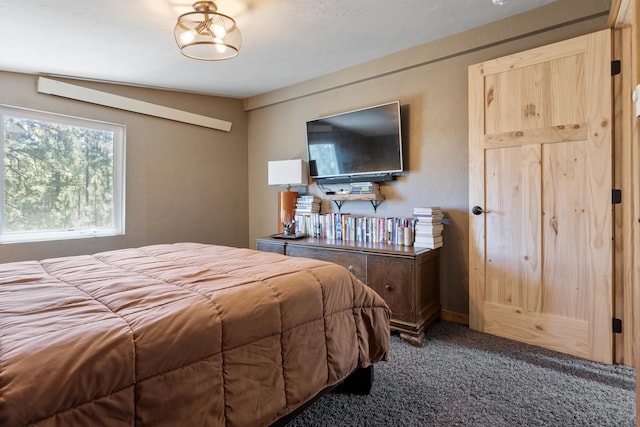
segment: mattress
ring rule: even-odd
[[[92,255],[0,264],[0,426],[267,426],[304,404],[322,390],[336,384],[357,368],[388,359],[390,311],[382,299],[341,266],[326,262],[243,249],[192,243],[178,243],[104,252]]]

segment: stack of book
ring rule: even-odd
[[[351,183],[351,189],[350,194],[379,194],[379,184],[372,182],[357,182],[355,183]]]
[[[321,203],[321,199],[314,195],[301,195],[297,198],[296,205],[295,214],[298,215],[316,213],[320,211]]]
[[[418,207],[413,209],[413,216],[417,221],[415,225],[414,240],[414,246],[434,249],[443,246],[443,239],[442,235],[443,227],[442,220],[444,216],[442,210],[438,207]]]

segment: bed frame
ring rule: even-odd
[[[286,415],[271,425],[271,427],[281,427],[285,426],[326,394],[330,392],[343,392],[360,395],[368,395],[372,389],[374,380],[374,365],[364,368],[358,368],[351,373],[347,378],[340,383],[334,386],[326,388],[320,392],[309,401],[292,412]]]

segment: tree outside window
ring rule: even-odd
[[[20,109],[0,107],[2,131],[0,135],[4,158],[2,181],[2,205],[0,235],[0,242],[45,240],[123,234],[123,223],[124,127],[117,125]]]

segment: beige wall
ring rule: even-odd
[[[444,39],[314,80],[246,100],[245,105],[249,112],[248,134],[249,150],[249,243],[255,246],[254,238],[276,233],[277,189],[267,186],[267,160],[306,158],[305,121],[325,115],[395,100],[399,100],[407,113],[404,118],[407,132],[404,136],[409,160],[408,172],[396,181],[381,186],[386,199],[378,209],[376,216],[411,216],[412,208],[418,206],[441,206],[451,223],[445,226],[441,263],[441,300],[444,310],[464,314],[468,313],[468,140],[467,67],[472,64],[587,33],[607,27],[608,1],[561,0],[527,14]],[[374,215],[372,208],[367,202],[348,202],[342,208],[343,212]],[[338,211],[326,199],[322,211]],[[322,196],[316,185],[309,185],[308,191]]]
[[[0,72],[0,104],[22,107],[121,124],[126,126],[126,234],[122,236],[33,243],[0,245],[0,262],[90,253],[118,248],[182,241],[192,241],[246,247],[248,242],[247,117],[240,100],[133,87],[74,81],[67,82],[232,122],[232,129],[229,133],[38,93],[36,89],[37,76],[23,74]]]

